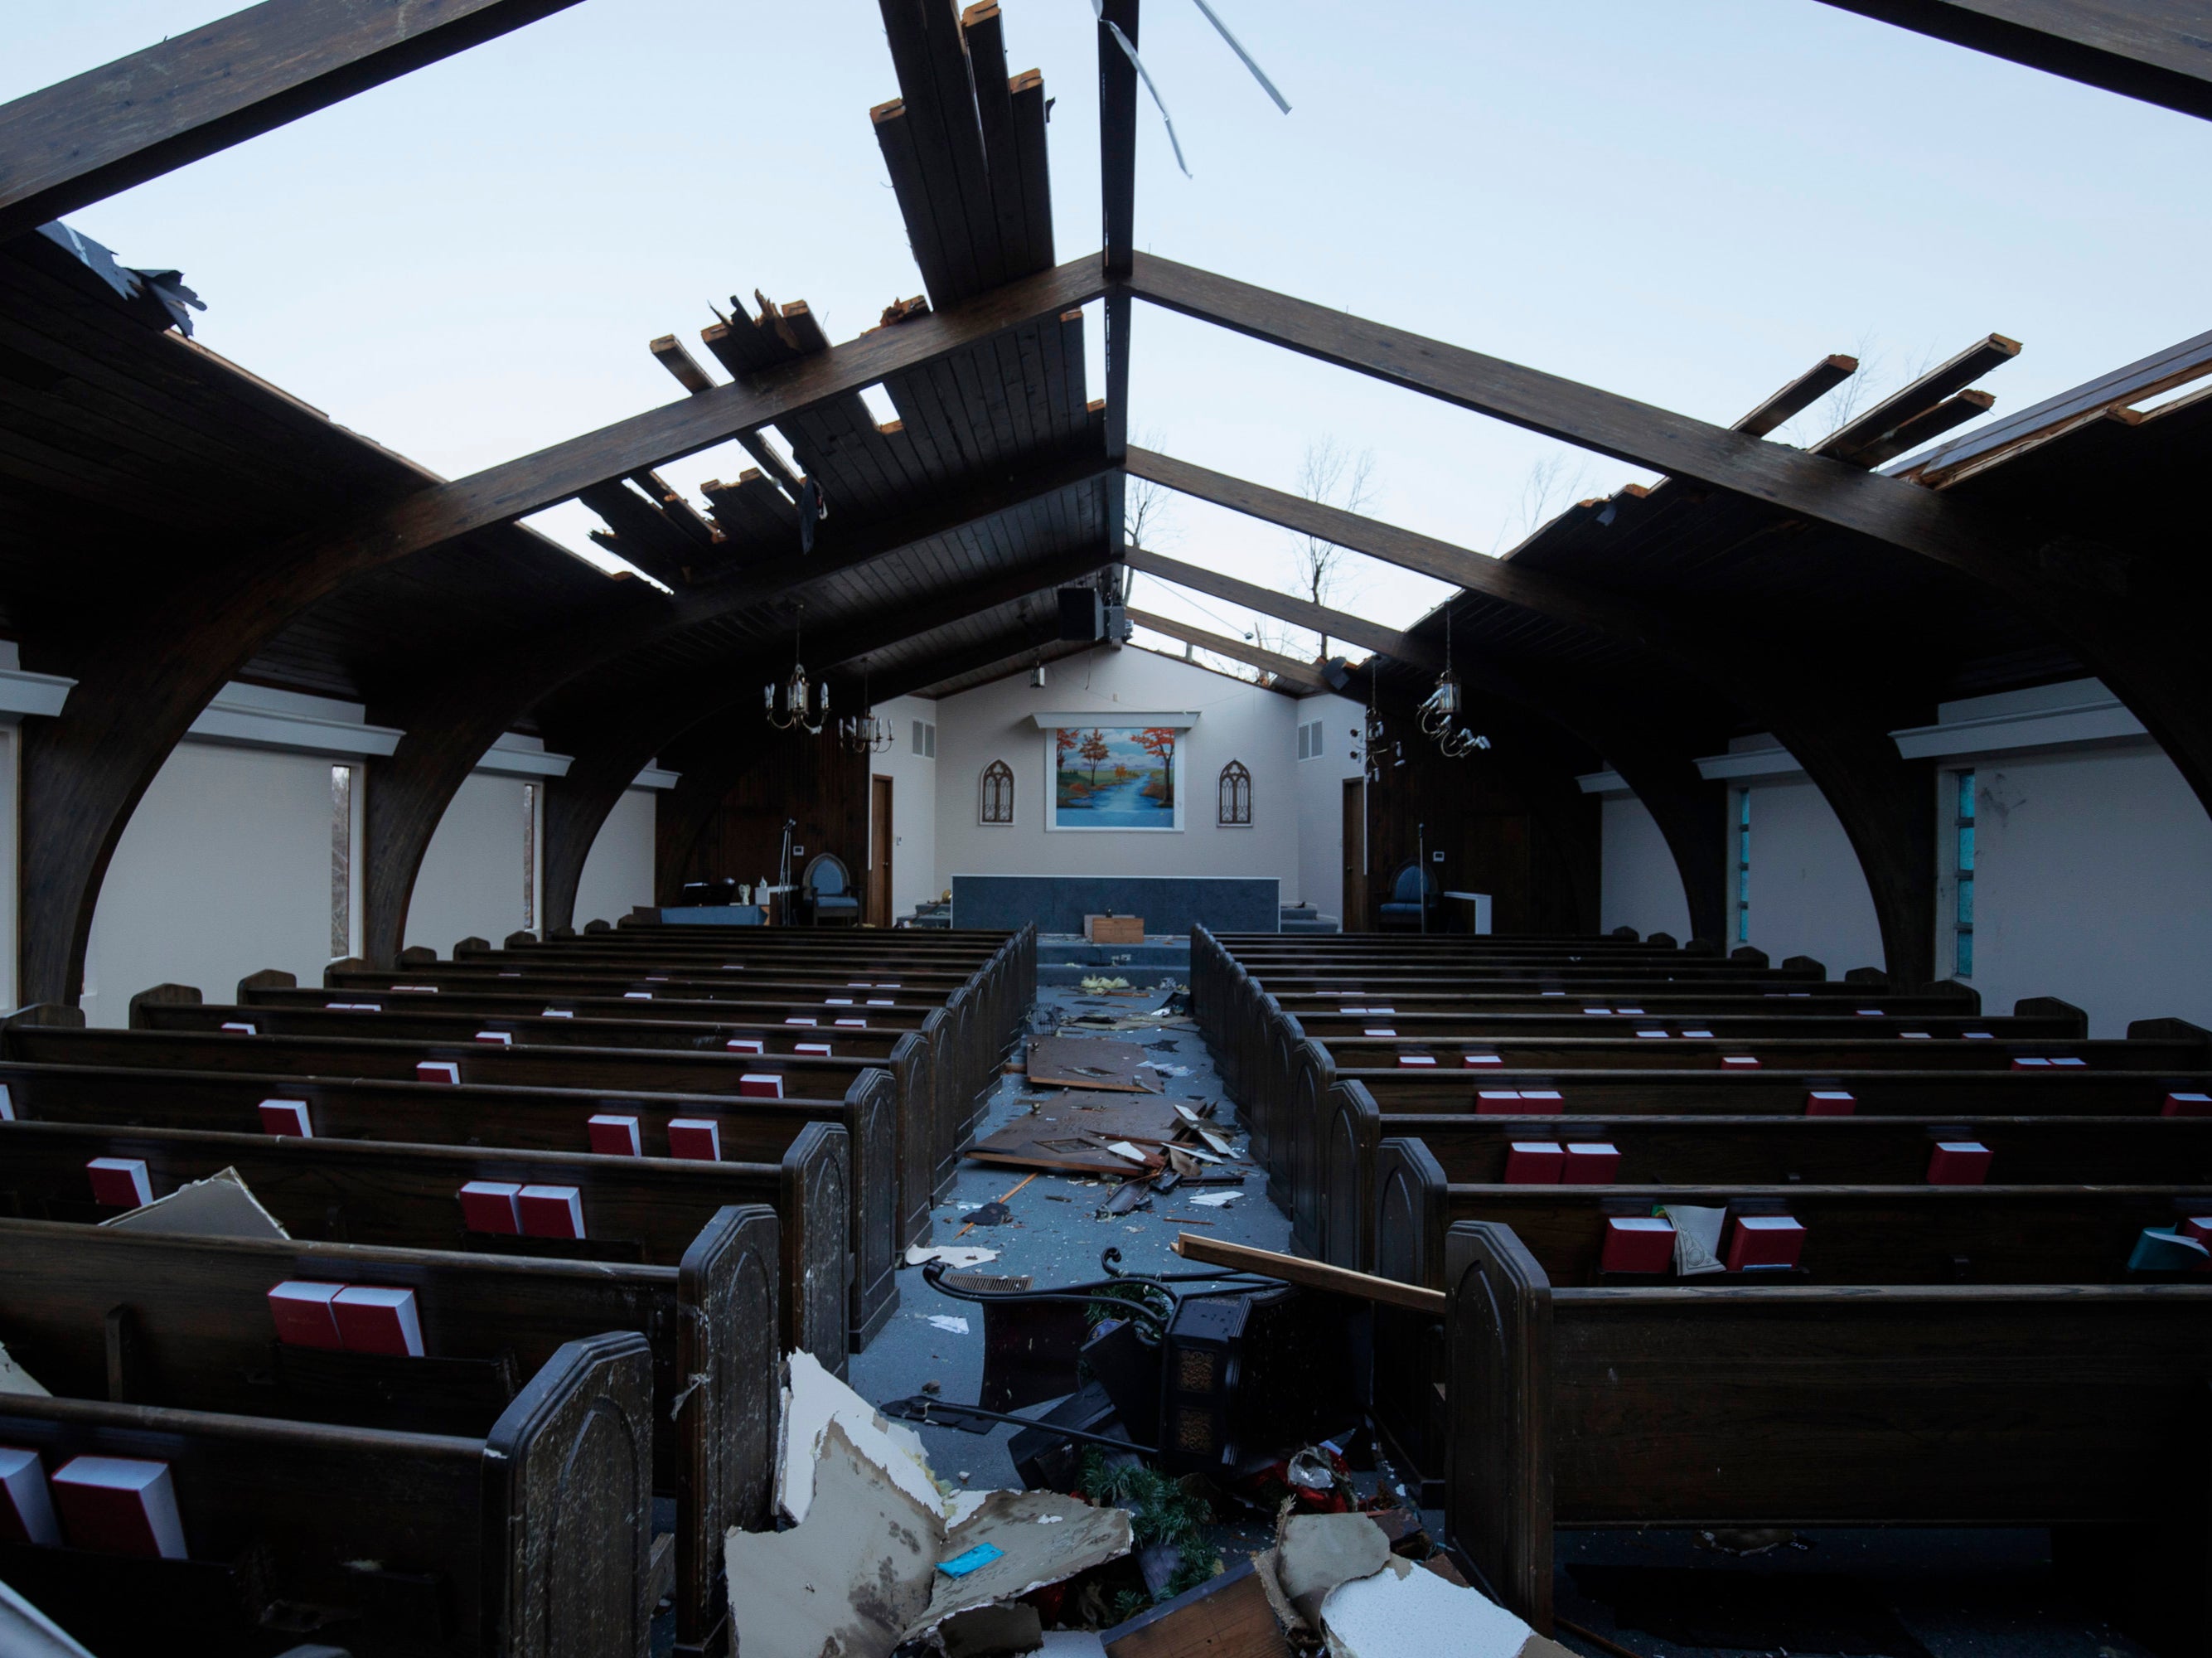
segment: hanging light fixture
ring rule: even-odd
[[[804,729],[810,735],[819,735],[829,717],[830,695],[827,683],[811,686],[800,653],[803,601],[794,619],[793,667],[787,680],[781,686],[772,681],[763,687],[766,716],[771,726],[780,730]],[[783,693],[781,710],[778,702],[779,689]]]
[[[881,753],[891,747],[895,736],[890,724],[874,714],[869,691],[869,660],[863,658],[863,713],[842,718],[837,724],[840,739],[849,751],[855,753]]]
[[[1378,700],[1378,679],[1370,662],[1369,672],[1370,701],[1363,728],[1355,728],[1352,735],[1360,741],[1364,781],[1370,785],[1382,782],[1386,775],[1385,760],[1388,757],[1389,769],[1395,769],[1405,765],[1401,745],[1391,737],[1380,712]]]
[[[1462,712],[1460,688],[1451,666],[1451,613],[1448,605],[1445,610],[1445,658],[1443,669],[1429,697],[1419,705],[1419,721],[1422,732],[1432,739],[1447,759],[1458,759],[1476,749],[1489,749],[1489,739],[1455,724]]]

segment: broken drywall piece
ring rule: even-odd
[[[1401,1558],[1389,1557],[1381,1570],[1338,1585],[1320,1603],[1319,1618],[1329,1658],[1397,1658],[1398,1654],[1419,1653],[1425,1658],[1572,1658],[1567,1649],[1534,1633],[1530,1626],[1474,1589],[1459,1587]]]
[[[729,1603],[740,1650],[765,1658],[886,1658],[929,1605],[931,1581],[942,1550],[943,1526],[934,1490],[921,1499],[854,1443],[841,1417],[832,1416],[821,1429],[806,1517],[794,1528],[780,1533],[729,1530],[724,1542]]]
[[[928,1316],[928,1321],[933,1327],[947,1332],[965,1335],[970,1332],[969,1323],[966,1317],[958,1315],[933,1314]]]
[[[1010,1600],[1128,1553],[1133,1543],[1131,1515],[1119,1507],[1094,1507],[1078,1498],[1054,1492],[995,1490],[946,1534],[943,1557],[953,1558],[988,1545],[999,1551],[997,1556],[955,1579],[939,1576],[925,1617],[908,1631],[908,1638],[926,1633],[943,1621],[971,1608]]]
[[[806,1521],[814,1493],[813,1469],[821,1458],[825,1431],[835,1423],[860,1454],[883,1470],[899,1488],[936,1515],[942,1515],[943,1504],[920,1436],[912,1429],[890,1423],[804,1350],[791,1354],[787,1362],[788,1381],[783,1392],[783,1430],[778,1450],[775,1496],[778,1508],[796,1523]]]
[[[998,1250],[975,1247],[941,1245],[938,1246],[909,1246],[905,1253],[905,1264],[909,1266],[918,1266],[932,1262],[939,1262],[956,1270],[964,1270],[999,1259]]]
[[[1206,1207],[1223,1207],[1236,1200],[1243,1193],[1234,1191],[1193,1194],[1188,1200],[1193,1205]]]
[[[289,1234],[253,1196],[234,1168],[226,1168],[210,1177],[188,1184],[163,1198],[100,1222],[102,1226],[117,1229],[171,1235],[226,1236],[289,1240]]]
[[[1036,1608],[1022,1601],[975,1608],[948,1618],[938,1631],[945,1658],[1004,1658],[1036,1653],[1044,1640],[1041,1618]]]
[[[8,1352],[4,1345],[0,1345],[0,1394],[13,1394],[51,1397],[49,1391],[27,1373]]]
[[[1391,1558],[1389,1538],[1378,1524],[1363,1513],[1291,1516],[1280,1527],[1272,1568],[1282,1596],[1307,1628],[1319,1628],[1319,1611],[1328,1594],[1341,1584],[1381,1572]]]

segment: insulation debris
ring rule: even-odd
[[[798,1524],[781,1533],[727,1532],[724,1558],[738,1649],[770,1658],[886,1658],[896,1647],[941,1630],[948,1651],[986,1653],[1012,1624],[1018,1635],[1036,1626],[998,1610],[1024,1595],[1128,1553],[1132,1542],[1129,1515],[1054,1493],[995,1491],[944,1496],[912,1431],[894,1427],[805,1353],[793,1355],[777,1477],[779,1504]]]
[[[103,1226],[120,1230],[164,1234],[238,1237],[287,1240],[290,1235],[253,1196],[234,1168],[226,1168],[202,1180],[188,1183],[168,1195],[100,1222]]]
[[[1000,1251],[983,1247],[941,1245],[930,1247],[911,1246],[905,1251],[904,1262],[908,1266],[918,1266],[938,1261],[953,1269],[969,1269],[998,1259]]]

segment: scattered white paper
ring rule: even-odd
[[[994,1249],[963,1246],[910,1246],[905,1253],[905,1264],[910,1266],[917,1266],[933,1261],[957,1269],[966,1269],[998,1259],[999,1252]]]
[[[1233,1202],[1243,1194],[1234,1190],[1192,1195],[1188,1201],[1192,1205],[1213,1208],[1223,1207]]]
[[[1108,1149],[1116,1155],[1131,1161],[1141,1164],[1148,1161],[1145,1154],[1131,1142],[1125,1140],[1118,1140],[1109,1143]]]
[[[928,1321],[933,1327],[952,1333],[965,1335],[970,1332],[969,1320],[963,1316],[939,1314],[929,1315]]]

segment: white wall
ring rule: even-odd
[[[1803,779],[1751,781],[1750,942],[1777,964],[1791,956],[1806,955],[1823,962],[1832,978],[1859,966],[1881,966],[1885,960],[1870,893],[1842,826],[1816,784]],[[1738,784],[1730,783],[1728,794],[1729,832],[1723,844],[1733,899]],[[1735,911],[1731,907],[1727,948],[1735,948]]]
[[[428,846],[412,893],[404,935],[406,947],[426,946],[446,958],[459,940],[473,935],[497,946],[508,935],[525,927],[525,778],[476,773],[465,782],[447,808]]]
[[[1604,932],[1626,925],[1642,936],[1663,931],[1684,943],[1692,936],[1689,913],[1677,865],[1654,817],[1634,795],[1607,793],[1602,802],[1601,921]],[[1723,853],[1716,848],[1712,854],[1717,862]]]
[[[1283,893],[1285,903],[1303,901],[1341,921],[1343,887],[1343,782],[1362,776],[1363,760],[1358,733],[1363,728],[1366,711],[1362,704],[1335,695],[1303,698],[1296,706],[1290,751],[1297,802],[1299,848],[1297,880]],[[1320,755],[1297,761],[1296,725],[1316,722],[1322,726]]]
[[[1955,809],[1949,775],[1970,765],[1976,773],[1977,875],[1973,984],[1990,1012],[2008,1012],[2020,997],[2051,994],[2085,1008],[2096,1037],[2120,1037],[2132,1019],[2172,1015],[2212,1026],[2212,820],[2164,753],[2146,747],[2126,751],[1944,761],[1938,790],[1939,833],[1948,857]],[[1938,971],[1954,961],[1947,881],[1947,903],[1939,917]]]
[[[1048,665],[1049,683],[1038,690],[1022,674],[939,700],[937,861],[940,891],[955,874],[1061,874],[1274,876],[1287,902],[1301,884],[1298,801],[1293,772],[1300,700],[1134,647],[1102,648]],[[1048,735],[1030,717],[1034,711],[1079,713],[1101,723],[1115,722],[1117,712],[1199,711],[1183,746],[1184,829],[1179,832],[1045,831]],[[1218,773],[1233,757],[1253,774],[1253,826],[1224,828],[1216,823]],[[1016,779],[1015,823],[986,827],[978,823],[980,773],[994,758],[1006,760]]]
[[[573,921],[579,930],[590,919],[619,922],[634,907],[653,904],[656,818],[655,793],[650,789],[633,789],[625,791],[609,814],[590,850],[580,877]],[[468,935],[464,931],[453,934],[456,939]]]
[[[875,711],[891,725],[895,739],[890,749],[869,757],[870,775],[887,777],[892,780],[893,854],[891,919],[912,916],[917,905],[937,899],[945,888],[939,873],[938,827],[944,722],[938,701],[906,695],[880,704]],[[932,759],[914,752],[912,726],[916,720],[939,725],[939,759]]]
[[[122,835],[100,896],[89,941],[82,1006],[90,1024],[125,1026],[130,997],[159,982],[193,984],[211,1001],[230,1001],[239,978],[267,966],[292,971],[304,984],[319,984],[331,951],[333,809],[330,758],[186,741],[171,753]]]

